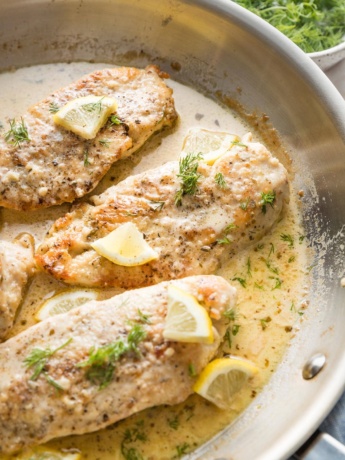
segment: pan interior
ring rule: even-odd
[[[250,459],[255,451],[257,459],[287,458],[312,432],[331,408],[345,385],[345,339],[340,326],[345,321],[344,292],[340,286],[340,279],[344,273],[344,241],[345,146],[344,105],[338,94],[319,69],[296,47],[269,26],[228,1],[148,1],[133,0],[129,9],[128,3],[120,0],[96,1],[74,1],[14,0],[0,3],[0,55],[3,69],[50,62],[91,61],[141,66],[154,62],[169,72],[173,79],[191,86],[213,98],[230,104],[265,129],[273,127],[292,160],[295,188],[303,190],[302,211],[305,229],[314,255],[308,316],[278,370],[253,407],[248,410],[228,429],[190,458],[214,458]],[[314,380],[304,381],[301,372],[308,358],[318,352],[326,354],[327,366]]]

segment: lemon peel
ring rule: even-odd
[[[131,222],[126,222],[118,227],[106,236],[91,243],[92,248],[99,254],[117,265],[128,266],[139,266],[158,258],[158,253],[150,247],[148,243],[145,241],[143,233],[141,233],[135,224]]]
[[[165,339],[183,342],[206,343],[213,343],[214,339],[212,326],[212,322],[205,308],[199,304],[195,297],[183,290],[171,284],[168,288],[168,308],[163,335]]]
[[[239,357],[229,357],[216,359],[212,361],[203,369],[193,387],[194,392],[200,395],[222,409],[227,409],[230,405],[234,394],[238,392],[248,381],[251,378],[258,372],[258,368],[250,361]]]
[[[237,135],[224,132],[212,131],[201,128],[191,128],[184,140],[181,156],[185,155],[191,152],[195,153],[199,153],[203,156],[202,161],[209,165],[213,165],[216,161],[233,147],[240,139]]]
[[[53,115],[53,120],[56,124],[65,128],[86,139],[91,139],[95,138],[98,132],[105,123],[111,114],[117,110],[117,103],[115,99],[111,97],[90,95],[71,100]]]
[[[98,291],[89,289],[72,289],[74,290],[63,291],[49,298],[41,305],[40,309],[36,313],[35,317],[37,321],[41,321],[53,316],[64,313],[74,308],[78,307],[87,302],[91,300],[96,300],[99,294]]]

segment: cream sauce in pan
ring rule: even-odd
[[[308,280],[308,262],[307,251],[299,216],[299,195],[292,187],[290,202],[280,222],[260,243],[246,250],[217,272],[237,286],[239,297],[235,319],[231,325],[230,340],[226,341],[221,353],[232,354],[250,359],[259,367],[260,373],[250,384],[235,396],[231,410],[223,412],[196,395],[179,405],[172,407],[158,407],[146,410],[97,433],[71,437],[50,442],[45,446],[65,452],[80,452],[82,459],[96,460],[137,459],[154,459],[158,460],[178,458],[196,448],[216,434],[237,417],[250,403],[255,404],[255,396],[276,369],[288,344],[306,315]],[[154,137],[133,157],[119,162],[114,166],[92,194],[97,194],[131,174],[138,173],[178,157],[186,133],[190,127],[195,126],[230,132],[241,136],[251,129],[234,113],[191,89],[169,80],[168,85],[173,87],[176,106],[181,119],[173,132],[163,133]],[[9,118],[19,117],[24,110],[50,93],[87,73],[108,66],[103,64],[73,63],[35,66],[1,74],[2,102],[0,108],[1,136],[7,131]],[[38,246],[52,222],[69,210],[70,204],[28,213],[24,213],[1,209],[0,239],[11,240],[23,230],[33,234]],[[43,274],[38,274],[32,281],[27,291],[13,330],[13,335],[35,323],[34,315],[44,299],[66,288],[63,284],[54,280]],[[43,447],[35,453],[35,449],[28,451],[25,458],[52,458],[42,456]],[[109,297],[116,292],[103,290],[102,297]],[[254,140],[262,141],[254,132]]]

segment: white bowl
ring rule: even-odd
[[[345,40],[338,45],[319,52],[308,53],[308,55],[322,70],[326,70],[339,62],[345,58]]]

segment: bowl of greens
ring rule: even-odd
[[[330,67],[345,58],[345,0],[311,0],[307,1],[289,0],[235,0],[235,2],[257,15],[268,22],[289,38],[305,52],[324,70]]]

